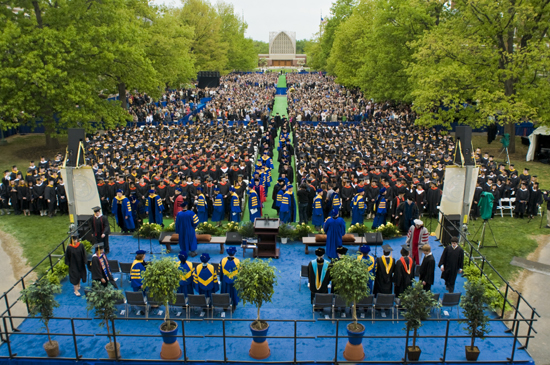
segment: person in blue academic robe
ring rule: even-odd
[[[362,260],[366,263],[367,269],[371,275],[371,279],[368,282],[368,286],[370,290],[370,294],[373,294],[374,281],[376,273],[376,261],[373,256],[369,254],[371,250],[369,245],[362,245],[359,250],[360,252],[357,259]]]
[[[132,191],[127,199],[130,200],[130,206],[132,209],[132,220],[134,221],[134,225],[135,229],[140,227],[139,220],[139,214],[138,216],[139,208],[139,199],[138,199],[135,191]]]
[[[127,232],[135,229],[132,213],[131,204],[128,198],[124,197],[122,190],[116,190],[116,195],[113,200],[112,207],[112,212],[115,216],[116,222],[119,227],[120,227],[122,232],[127,233]]]
[[[195,229],[199,223],[199,219],[195,213],[186,209],[188,204],[185,200],[180,206],[184,209],[180,211],[176,217],[175,226],[175,231],[179,236],[179,242],[180,250],[188,252],[192,257],[196,256],[197,244],[196,234]]]
[[[351,204],[352,210],[352,220],[351,225],[358,224],[356,223],[363,224],[364,222],[364,214],[366,207],[364,199],[364,189],[359,188],[357,193],[352,200]]]
[[[283,200],[283,196],[286,191],[287,187],[287,186],[283,184],[279,189],[277,192],[275,204],[275,208],[279,214],[280,216],[280,210],[281,204]],[[281,180],[280,180],[281,182],[283,181]]]
[[[293,185],[288,185],[285,193],[283,194],[280,208],[279,217],[283,223],[291,223],[296,221],[296,206],[295,199],[293,193]]]
[[[206,199],[202,191],[202,187],[198,187],[197,190],[198,194],[195,200],[195,206],[197,209],[197,215],[199,219],[199,223],[203,223],[208,221],[208,209]]]
[[[149,223],[155,223],[163,226],[163,216],[162,211],[163,213],[164,208],[161,197],[155,193],[155,189],[151,189],[149,192],[149,196],[145,199],[145,203],[148,214],[149,219]]]
[[[195,291],[199,294],[203,294],[207,297],[211,299],[212,293],[216,293],[219,289],[219,285],[217,277],[216,272],[213,265],[207,263],[211,259],[208,253],[203,253],[200,258],[202,263],[195,268],[193,272],[193,279],[194,287]]]
[[[342,246],[342,238],[345,233],[346,229],[345,222],[343,218],[339,217],[339,212],[336,208],[331,212],[331,216],[325,221],[323,229],[327,236],[326,245],[326,253],[328,257],[332,259],[337,257],[337,248]]]
[[[225,211],[224,200],[223,196],[220,192],[219,188],[217,186],[214,190],[215,197],[214,198],[213,205],[212,222],[218,222],[218,226],[220,226],[221,222],[224,218]]]
[[[237,193],[236,192],[234,187],[231,187],[230,190],[231,194],[230,207],[230,221],[233,222],[240,222],[241,220],[241,212],[242,212],[241,208],[240,199]]]
[[[236,252],[236,247],[229,247],[225,250],[229,256],[222,259],[220,263],[218,276],[220,277],[221,288],[220,293],[229,293],[232,301],[233,309],[234,311],[235,309],[240,299],[239,299],[237,291],[234,286],[234,281],[238,273],[240,262],[237,258],[234,257]]]
[[[339,187],[335,187],[334,190],[335,190],[331,197],[332,204],[331,206],[331,210],[337,209],[340,210],[341,206],[341,200],[338,193],[339,193]]]
[[[375,217],[373,221],[372,228],[373,230],[386,223],[386,219],[387,211],[385,195],[386,193],[386,188],[382,187],[380,190],[379,195],[375,203]]]
[[[248,203],[250,221],[254,223],[255,219],[261,217],[261,209],[260,200],[257,193],[254,188],[254,184],[250,184],[249,187],[249,205]]]
[[[186,251],[180,251],[178,257],[180,261],[178,268],[181,272],[180,285],[177,292],[182,294],[186,297],[190,294],[194,294],[193,283],[193,265],[187,261],[188,256]]]
[[[320,230],[323,225],[324,221],[324,216],[322,200],[322,194],[323,190],[322,189],[318,189],[316,190],[317,194],[313,199],[312,214],[312,223],[315,227],[316,230]]]
[[[134,292],[145,291],[142,283],[143,277],[142,273],[146,270],[146,266],[145,257],[146,251],[142,250],[138,250],[136,253],[135,259],[132,264],[131,269],[130,276],[131,286]]]

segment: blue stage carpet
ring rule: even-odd
[[[278,270],[279,277],[272,303],[263,306],[261,311],[262,319],[279,319],[308,320],[313,319],[310,302],[310,294],[305,280],[299,281],[300,266],[315,258],[312,250],[305,256],[303,243],[294,242],[281,246],[281,259],[271,261]],[[116,320],[117,339],[121,344],[122,357],[128,361],[141,359],[160,360],[161,338],[149,338],[123,337],[124,333],[159,336],[158,327],[163,319],[153,309],[149,321]],[[479,361],[501,361],[505,363],[511,354],[513,337],[503,331],[507,328],[500,322],[491,322],[491,335],[508,336],[510,338],[475,340],[481,351]],[[390,339],[386,338],[373,339],[365,338],[363,342],[368,361],[403,361],[405,338]],[[334,339],[298,339],[296,345],[297,361],[332,362],[335,354]],[[222,338],[201,337],[186,339],[186,347],[188,360],[224,360]],[[63,282],[63,292],[57,298],[61,306],[55,312],[58,317],[86,318],[85,297],[75,297],[70,283],[66,278]],[[10,337],[11,351],[19,357],[41,357],[46,355],[41,345],[48,339],[44,336],[15,334]],[[137,239],[125,236],[112,236],[109,258],[125,262],[132,262],[138,246]],[[77,337],[78,353],[85,359],[103,359],[107,357],[104,347],[108,338],[101,336]],[[372,323],[367,320],[365,336],[405,336],[404,322],[391,323],[391,311],[387,311],[388,321]],[[297,336],[334,336],[336,331],[336,324],[331,321],[297,322]],[[268,339],[272,354],[266,361],[293,361],[294,339]],[[444,339],[419,338],[416,343],[422,350],[421,361],[439,361],[443,354]],[[227,360],[240,361],[251,361],[248,352],[251,339],[247,338],[226,339]],[[185,334],[194,336],[222,335],[222,322],[191,321],[185,323]],[[469,338],[450,339],[447,348],[447,361],[465,361],[464,345],[469,344]],[[105,330],[98,327],[98,320],[82,320],[74,319],[76,334],[104,334]],[[420,336],[445,335],[446,321],[426,321],[419,332]],[[294,322],[270,322],[269,336],[294,336]],[[74,359],[75,351],[72,336],[54,336],[60,345],[61,357]],[[226,335],[249,336],[249,322],[226,321]],[[249,305],[243,307],[241,302],[234,314],[233,318],[254,319],[257,310]],[[199,245],[199,253],[206,252],[210,254],[212,262],[219,262],[225,255],[219,254],[219,245]],[[22,333],[33,332],[44,332],[38,319],[27,319],[19,327]],[[70,320],[55,320],[50,323],[52,333],[71,333]],[[449,335],[466,336],[463,325],[451,321]],[[394,248],[394,257],[399,257],[400,245],[404,243],[404,238],[385,241]],[[436,282],[432,289],[436,294],[445,292],[444,284],[436,270]],[[532,362],[528,352],[516,349],[515,361]],[[442,248],[431,236],[430,241],[436,260],[441,256]],[[0,363],[7,363],[8,347],[4,343],[0,348]],[[338,340],[338,360],[344,360],[342,355],[347,339]],[[152,246],[154,252],[160,252],[164,247],[154,240]],[[339,335],[346,336],[345,322],[340,322]],[[456,288],[463,292],[463,279],[459,277]],[[141,239],[141,248],[149,250],[149,242]],[[124,279],[123,290],[131,290],[129,283]],[[239,246],[236,257],[242,260],[242,251]],[[452,308],[450,318],[456,318],[456,309]],[[351,246],[349,253],[354,252],[358,246]],[[172,313],[173,319],[183,319],[184,313],[178,318]],[[130,317],[138,318],[133,310]],[[248,251],[245,257],[251,257],[252,252]],[[315,318],[321,318],[322,314],[316,313]],[[176,246],[171,256],[176,256]],[[191,318],[200,318],[196,313]],[[145,260],[152,259],[149,254]],[[199,261],[198,256],[192,260]],[[376,318],[381,318],[378,312]]]

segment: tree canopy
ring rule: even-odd
[[[81,127],[90,132],[100,128],[112,128],[126,123],[130,118],[126,108],[126,97],[121,97],[119,101],[107,101],[107,96],[115,94],[125,95],[127,90],[135,90],[157,98],[168,88],[178,87],[195,79],[197,70],[218,70],[224,73],[234,70],[250,70],[257,66],[257,57],[252,40],[245,38],[246,23],[236,15],[232,5],[219,2],[215,8],[205,0],[185,0],[182,9],[151,5],[147,0],[104,0],[100,2],[84,0],[6,0],[0,10],[0,59],[2,66],[0,73],[0,128],[6,129],[22,125],[33,126],[41,122],[46,130],[47,146],[57,148],[55,136],[66,133],[66,128]]]

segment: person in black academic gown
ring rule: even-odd
[[[117,289],[117,285],[112,275],[109,265],[108,260],[103,250],[103,243],[99,243],[94,245],[95,253],[92,257],[90,270],[92,275],[92,280],[96,282],[101,283],[105,288],[110,282]]]
[[[328,286],[331,280],[329,270],[328,271],[329,261],[323,259],[325,253],[325,249],[321,248],[317,248],[315,252],[317,258],[311,261],[308,265],[308,276],[309,286],[311,293],[311,302],[312,304],[316,293],[328,293]]]
[[[429,244],[424,244],[421,248],[424,254],[424,258],[420,267],[419,272],[419,279],[422,283],[423,287],[425,291],[429,291],[434,282],[435,260],[431,251],[431,248]]]
[[[94,212],[94,216],[92,220],[93,235],[95,239],[95,243],[103,243],[105,252],[107,255],[110,251],[109,242],[110,226],[107,217],[101,214],[101,209],[98,205],[97,207],[92,208]]]
[[[445,248],[442,254],[438,265],[441,269],[442,273],[441,278],[445,280],[446,289],[451,293],[455,292],[454,291],[457,274],[462,273],[464,256],[464,252],[462,248],[458,245],[458,237],[451,237],[451,245]]]
[[[395,265],[394,278],[395,286],[394,293],[396,297],[399,297],[401,293],[405,291],[407,287],[411,286],[415,275],[415,264],[413,259],[409,257],[410,249],[407,245],[402,245],[401,254],[402,257],[397,261]]]
[[[386,244],[382,246],[383,252],[383,256],[377,258],[376,271],[373,294],[376,295],[379,293],[386,294],[392,294],[393,290],[393,278],[395,267],[395,260],[392,258],[391,253],[392,249],[390,245]]]
[[[80,281],[85,283],[87,278],[87,269],[86,271],[87,256],[86,251],[83,245],[78,241],[78,237],[75,235],[71,235],[71,242],[68,246],[65,253],[65,263],[69,268],[69,279],[71,283],[74,287],[74,294],[77,296],[81,296],[80,291]]]

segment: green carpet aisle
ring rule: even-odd
[[[285,88],[287,87],[286,76],[285,74],[281,74],[283,75],[279,75],[279,77],[277,85],[278,88]]]

